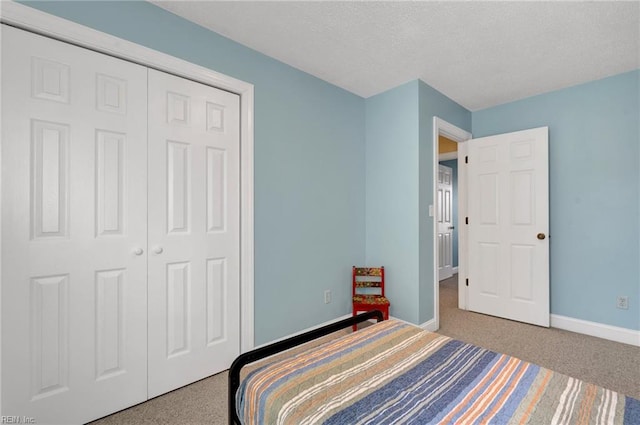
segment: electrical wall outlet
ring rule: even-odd
[[[616,307],[619,309],[628,309],[628,296],[618,296],[617,298]]]
[[[327,304],[331,303],[331,290],[325,290],[324,293],[324,300],[325,304]]]

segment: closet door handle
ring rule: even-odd
[[[160,246],[154,246],[152,249],[152,251],[156,254],[161,254],[163,252],[163,248]]]
[[[133,253],[137,256],[143,255],[144,251],[142,248],[138,247],[133,250]]]

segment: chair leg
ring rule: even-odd
[[[358,328],[356,323],[352,327],[352,331],[355,332],[356,332]],[[357,313],[354,309],[352,316],[356,317]]]

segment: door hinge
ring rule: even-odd
[[[466,283],[465,281],[467,288],[469,285],[469,280],[470,279],[466,278]]]
[[[465,163],[468,164],[468,156],[465,156]]]
[[[465,224],[468,225],[469,223],[469,218],[467,217],[465,217]]]

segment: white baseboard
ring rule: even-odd
[[[347,314],[345,315],[326,322],[313,326],[291,334],[271,341],[266,343],[261,344],[253,348],[255,349],[259,348],[290,338],[321,327],[352,317],[352,314]]]
[[[457,274],[459,272],[459,268],[457,265],[456,267],[452,267],[452,270],[453,274]]]
[[[392,318],[392,319],[406,323],[413,326],[417,326],[423,329],[433,332],[437,330],[435,326],[436,322],[434,318],[428,321],[418,325],[416,325],[412,323],[396,317],[392,316],[389,317]]]
[[[559,315],[551,314],[551,327],[579,333],[636,346],[640,346],[640,331],[587,321]]]
[[[436,323],[436,319],[432,319],[428,321],[419,325],[418,326],[426,330],[433,332],[437,331]]]

